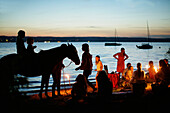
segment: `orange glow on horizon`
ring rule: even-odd
[[[53,30],[46,29],[40,28],[42,29],[34,29],[28,28],[30,29],[25,28],[25,30],[23,27],[22,31],[23,29],[26,33],[26,36],[31,36],[35,37],[37,36],[58,37],[86,37],[90,36],[99,37],[113,37],[115,36],[114,32],[114,28],[104,29],[85,29],[52,29]],[[135,29],[131,29],[119,28],[118,30],[117,28],[117,33],[118,37],[147,37],[146,30],[144,27],[142,30]],[[11,36],[17,36],[17,33],[20,29],[4,29],[0,28],[0,35]],[[159,32],[157,31],[152,30],[151,32],[151,38],[158,38],[162,38],[159,35],[166,35],[170,35],[170,32],[162,31],[160,30]],[[158,35],[157,37],[152,37],[152,35]]]

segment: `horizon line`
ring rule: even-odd
[[[116,37],[114,36],[47,36],[43,35],[45,36],[24,36],[27,37],[107,37],[105,38]],[[157,39],[162,38],[166,39],[164,38],[170,38],[170,35],[151,35],[150,39],[151,38],[156,38]],[[117,36],[120,38],[147,38],[147,36]],[[1,35],[0,36],[1,37],[18,37],[16,36],[2,35]]]

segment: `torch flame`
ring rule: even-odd
[[[158,70],[157,67],[154,66],[155,71],[157,74]]]
[[[150,67],[147,65],[144,67],[147,69]]]
[[[155,66],[154,65],[154,69],[156,73],[158,72],[158,68]],[[149,67],[147,64],[145,67],[148,71]]]
[[[69,80],[69,78],[70,78],[68,74],[63,75]]]

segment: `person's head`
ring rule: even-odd
[[[159,62],[159,66],[162,68],[167,67],[167,65],[164,60],[160,60]]]
[[[77,83],[86,84],[86,82],[85,77],[81,74],[79,74],[76,79],[75,81],[77,81]]]
[[[153,61],[149,61],[149,66],[152,67],[153,67]]]
[[[137,69],[140,70],[141,70],[141,66],[142,67],[141,63],[137,63]]]
[[[25,31],[21,30],[18,32],[18,37],[23,38],[25,37]]]
[[[141,63],[137,63],[138,75],[139,78],[141,75],[141,71],[142,71],[141,67],[142,67]]]
[[[168,59],[164,59],[165,63],[168,64]]]
[[[89,52],[89,45],[86,43],[82,45],[82,50],[86,52]]]
[[[133,71],[133,67],[131,66],[129,66],[128,69],[129,70]]]
[[[131,67],[131,63],[127,63],[127,69],[130,65]]]
[[[125,49],[123,48],[121,48],[121,53],[125,53]]]
[[[28,44],[32,45],[34,42],[33,38],[29,37],[28,39],[27,37],[27,44]]]
[[[100,61],[100,56],[98,54],[96,57],[96,62]]]
[[[107,75],[105,71],[100,71],[97,77],[97,81],[100,83],[103,83],[107,81],[108,79]]]

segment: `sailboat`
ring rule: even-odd
[[[147,32],[148,36],[147,41],[149,43],[143,44],[140,46],[136,45],[137,48],[142,49],[152,49],[153,47],[153,46],[149,44],[150,33],[149,30],[148,21],[147,24]]]
[[[117,38],[117,32],[115,28],[115,43],[105,43],[105,46],[119,46],[123,44],[117,43],[116,44]]]

